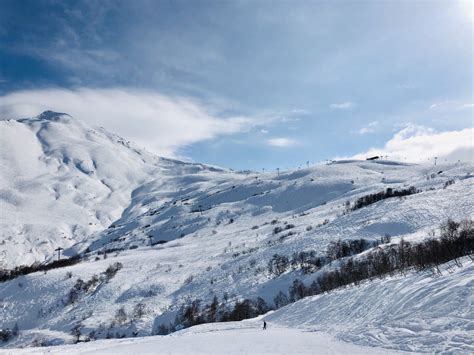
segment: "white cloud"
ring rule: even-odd
[[[452,105],[453,103],[453,101],[445,101],[441,102],[435,103],[431,105],[430,105],[429,109],[431,110],[443,108],[447,108],[447,107]]]
[[[355,155],[353,158],[360,159],[364,159],[369,156],[388,156],[389,159],[413,162],[427,161],[436,157],[450,161],[474,161],[474,128],[468,128],[456,131],[435,132],[433,129],[426,127],[411,124],[398,132],[387,142],[383,148],[372,148],[366,152]]]
[[[448,111],[450,110],[454,111],[472,108],[474,107],[474,103],[463,103],[459,101],[449,100],[451,101],[445,101],[437,103],[435,103],[429,106],[430,111],[431,110]]]
[[[272,138],[267,140],[267,144],[271,146],[278,147],[287,147],[292,146],[296,144],[296,141],[292,139],[283,137],[278,137],[280,138]]]
[[[293,114],[300,115],[306,115],[310,113],[308,110],[304,109],[295,109],[291,110],[292,115]]]
[[[334,103],[330,105],[331,110],[332,109],[343,110],[349,110],[353,109],[356,105],[355,103],[348,101],[349,102],[338,103]]]
[[[360,129],[359,129],[358,133],[362,135],[375,132],[375,128],[379,125],[379,122],[377,121],[372,121],[365,126]]]
[[[263,134],[268,134],[269,132],[269,131],[265,129],[261,129],[260,132]]]
[[[137,143],[160,155],[167,156],[175,156],[179,148],[193,143],[223,135],[246,131],[253,127],[265,125],[270,122],[272,118],[254,118],[238,116],[228,117],[222,117],[211,108],[203,105],[189,98],[165,96],[155,92],[139,90],[121,89],[95,89],[82,88],[74,90],[54,89],[28,90],[11,93],[0,97],[0,115],[1,119],[32,117],[46,110],[50,110],[67,113],[94,126],[102,126],[109,130]]]

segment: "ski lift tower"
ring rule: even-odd
[[[60,254],[62,250],[65,250],[63,248],[59,247],[54,250],[58,252],[58,262],[60,259]]]

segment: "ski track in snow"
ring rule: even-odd
[[[472,306],[474,299],[474,265],[469,258],[464,258],[464,268],[451,270],[445,265],[442,276],[433,277],[426,273],[417,274],[413,273],[405,277],[400,276],[367,282],[358,287],[350,287],[326,294],[306,298],[273,313],[265,318],[268,321],[289,327],[329,332],[335,334],[337,338],[348,342],[366,346],[372,346],[418,352],[469,353],[474,352],[474,310]]]

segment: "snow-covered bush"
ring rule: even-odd
[[[118,262],[115,262],[108,267],[105,272],[105,277],[106,275],[107,280],[109,280],[114,277],[119,270],[123,267],[122,263]]]
[[[146,313],[146,308],[145,304],[141,303],[137,303],[134,307],[132,312],[132,316],[133,320],[138,320],[142,318]]]
[[[114,321],[116,324],[120,326],[125,324],[127,321],[127,314],[124,307],[121,307],[116,311]]]
[[[277,276],[281,275],[283,273],[289,269],[290,263],[288,257],[283,255],[275,254],[274,254],[272,258],[273,259],[270,259],[267,265],[268,272],[272,275]]]
[[[188,285],[193,281],[194,277],[194,275],[189,275],[184,281],[183,285]]]

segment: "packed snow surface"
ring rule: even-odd
[[[141,336],[156,334],[158,326],[173,321],[177,308],[188,299],[200,299],[206,304],[216,295],[221,301],[226,294],[230,302],[240,299],[262,297],[270,306],[279,291],[287,292],[295,277],[309,284],[317,276],[290,269],[278,277],[268,274],[267,264],[274,254],[290,256],[295,252],[310,251],[323,256],[330,241],[358,239],[376,240],[389,233],[393,242],[421,240],[448,218],[457,220],[474,217],[472,164],[459,162],[444,162],[436,166],[409,164],[387,161],[348,161],[277,173],[238,172],[199,164],[191,164],[157,157],[102,129],[94,129],[67,115],[48,112],[34,118],[0,122],[0,269],[53,260],[56,247],[63,247],[66,256],[85,252],[85,258],[75,265],[42,273],[32,273],[0,284],[0,328],[19,326],[20,336],[3,345],[11,348],[33,344],[58,345],[73,342],[71,330],[80,324],[83,336],[95,331],[100,339],[108,333]],[[265,334],[269,348],[285,333],[314,345],[319,342],[340,353],[340,346],[372,346],[380,353],[387,350],[473,352],[473,266],[468,259],[462,269],[453,270],[447,266],[442,276],[435,278],[425,273],[400,276],[301,300],[268,316],[269,323],[275,325]],[[181,339],[182,351],[217,334],[224,345],[248,335],[255,344],[261,335],[257,323],[250,323],[204,325],[165,337],[103,341],[80,345],[76,348],[93,351],[94,347],[135,346],[138,352],[149,344],[167,347]],[[406,189],[413,186],[421,192],[401,198],[389,198],[350,212],[346,206],[361,197],[388,189]],[[68,294],[79,278],[86,282],[102,274],[115,261],[124,265],[112,279],[100,281],[74,303],[66,303]],[[117,310],[123,306],[128,315],[139,302],[145,305],[145,316],[124,327],[111,327]],[[252,353],[260,345],[250,344],[247,352]],[[303,341],[298,353],[306,352]]]
[[[160,336],[115,340],[103,340],[75,345],[51,347],[8,350],[0,350],[0,354],[109,354],[113,355],[118,354],[232,354],[238,355],[249,354],[350,354],[358,355],[397,354],[401,352],[372,348],[345,343],[337,340],[325,333],[275,326],[263,331],[260,322],[256,320],[248,320],[239,322],[221,323],[196,326],[167,336]]]
[[[464,268],[451,268],[448,264],[443,267],[441,276],[413,273],[405,277],[401,276],[367,282],[358,287],[350,287],[330,293],[306,298],[285,307],[266,317],[267,322],[312,331],[324,331],[336,335],[338,339],[361,345],[416,352],[465,353],[474,353],[474,265],[469,258],[464,258]]]

